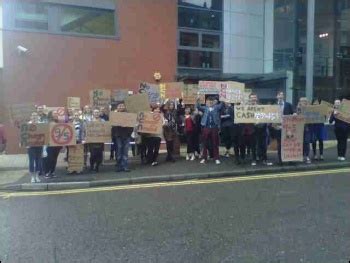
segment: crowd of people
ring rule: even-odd
[[[196,105],[184,105],[181,100],[166,100],[161,104],[150,105],[150,113],[161,113],[163,126],[161,134],[139,134],[136,129],[116,126],[112,127],[110,159],[116,159],[117,172],[130,172],[128,164],[130,144],[133,156],[140,155],[141,163],[145,165],[157,166],[161,141],[165,140],[167,153],[166,162],[175,162],[175,143],[179,136],[187,145],[186,161],[193,161],[199,159],[201,164],[205,164],[212,158],[217,165],[221,164],[219,153],[219,145],[224,145],[226,150],[224,156],[230,157],[232,148],[235,162],[238,165],[248,162],[254,167],[259,163],[269,166],[274,164],[268,160],[267,150],[272,137],[277,140],[278,156],[278,163],[282,165],[281,150],[281,125],[266,124],[241,124],[235,123],[234,104],[219,102],[216,96],[208,96],[204,105],[198,101]],[[74,125],[77,144],[84,144],[84,163],[86,167],[89,156],[89,167],[91,171],[98,172],[103,160],[105,146],[104,143],[85,143],[85,124],[89,122],[100,122],[109,121],[109,111],[126,112],[126,105],[122,102],[110,108],[93,108],[87,105],[82,109],[68,110],[64,120],[60,119],[56,111],[51,111],[46,114],[44,106],[38,106],[37,111],[32,114],[30,123],[70,122]],[[57,159],[62,147],[49,146],[41,147],[28,147],[29,167],[32,183],[40,182],[39,174],[49,178],[55,177]],[[305,124],[304,135],[303,153],[305,162],[310,164],[312,159],[317,160],[323,160],[323,143],[326,135],[324,122],[319,124]],[[338,161],[345,161],[347,141],[350,129],[350,124],[337,119],[338,109],[341,101],[335,100],[334,110],[329,120],[330,123],[335,123],[335,132],[338,143]],[[275,103],[280,106],[282,115],[291,115],[300,114],[301,107],[311,104],[306,98],[301,98],[295,111],[292,105],[284,100],[284,92],[278,92]],[[257,94],[251,93],[249,97],[249,104],[254,105],[260,104]],[[70,153],[68,148],[66,160]],[[313,153],[310,157],[311,146]]]

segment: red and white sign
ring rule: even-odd
[[[73,124],[67,123],[59,123],[55,124],[50,124],[49,137],[49,145],[52,146],[59,146],[76,145],[76,141],[75,130],[73,126]]]

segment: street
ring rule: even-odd
[[[350,173],[342,171],[332,171],[313,175],[307,173],[296,176],[264,176],[239,180],[227,179],[159,184],[96,189],[88,189],[84,191],[48,192],[33,194],[22,193],[12,195],[0,194],[0,262],[33,262],[37,263],[66,262],[319,262],[348,262],[350,258]]]

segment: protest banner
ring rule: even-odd
[[[77,145],[68,147],[69,154],[68,155],[68,164],[67,171],[70,173],[76,172],[79,173],[83,171],[84,167],[84,145],[80,144]]]
[[[299,161],[303,161],[303,148],[304,132],[305,118],[301,115],[297,116],[293,115],[282,116],[282,125],[281,148],[281,153],[282,161],[285,162]]]
[[[244,83],[234,82],[221,82],[223,83],[219,83],[220,87],[219,99],[224,102],[231,103],[240,103],[244,100],[245,85]]]
[[[68,97],[67,100],[67,108],[70,109],[80,109],[81,107],[81,101],[80,97]]]
[[[86,134],[85,141],[87,143],[100,143],[111,142],[111,126],[110,122],[94,121],[90,122],[87,122],[85,128],[85,136]]]
[[[188,85],[184,85],[182,95],[183,103],[188,105],[189,104],[191,105],[196,104],[197,100],[198,95],[199,97],[200,98],[199,101],[201,103],[205,103],[205,95],[203,94],[198,94],[198,85],[194,84],[186,84]]]
[[[137,113],[145,111],[147,112],[150,111],[150,106],[149,99],[147,94],[138,94],[127,97],[125,100],[125,105],[128,113]]]
[[[338,119],[347,123],[350,123],[350,100],[343,99],[339,109],[338,112],[338,113],[335,117]]]
[[[150,105],[151,104],[155,104],[160,103],[160,89],[159,85],[155,84],[152,84],[143,82],[143,83],[140,84],[139,91],[140,94],[145,93],[148,95]]]
[[[162,124],[163,126],[162,119],[162,115],[159,113],[144,112],[140,112],[138,115],[138,121],[137,130],[139,133],[154,134],[161,134],[162,132]]]
[[[76,145],[76,142],[75,129],[72,123],[51,123],[50,122],[49,127],[48,146],[63,146]]]
[[[174,99],[181,98],[182,94],[183,86],[184,88],[184,83],[182,82],[173,82],[169,83],[163,83],[164,86],[165,84],[165,89],[164,98],[170,99]]]
[[[129,96],[128,91],[129,90],[124,89],[120,89],[118,90],[113,90],[111,93],[111,103],[113,104],[117,104],[121,102],[124,102],[127,97]]]
[[[111,92],[110,90],[100,89],[94,89],[96,90],[91,90],[89,94],[91,107],[92,106],[95,107],[102,107],[109,108],[109,106],[111,102]]]
[[[326,117],[328,110],[328,108],[324,105],[307,105],[309,106],[302,107],[301,110],[301,114],[304,116],[306,125],[307,124],[312,124],[323,123],[326,121]]]
[[[254,124],[261,123],[277,123],[277,124],[282,122],[281,111],[279,106],[277,105],[235,105],[234,110],[235,114],[235,118],[234,119],[235,123],[256,123]]]
[[[320,104],[321,105],[325,105],[323,106],[327,109],[327,113],[326,116],[328,119],[331,115],[334,109],[334,105],[326,101],[322,100]]]
[[[111,125],[111,126],[130,127],[134,128],[136,126],[137,122],[137,115],[136,113],[118,112],[112,112],[111,111],[109,120]]]
[[[66,113],[67,115],[65,107],[45,107],[44,110],[45,114],[48,114],[50,112],[56,112],[58,116],[58,120],[61,122],[65,122],[66,120]]]
[[[9,112],[10,110],[10,118],[13,124],[14,124],[18,127],[23,123],[25,123],[29,121],[33,112],[36,112],[36,109],[34,104],[12,104],[10,107]]]
[[[21,125],[20,130],[20,143],[21,147],[35,147],[47,145],[48,143],[49,125],[45,123],[25,123]]]
[[[198,88],[198,94],[209,94],[214,95],[219,94],[221,89],[220,86],[221,83],[225,83],[225,82],[207,81],[199,81]]]

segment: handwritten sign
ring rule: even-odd
[[[12,123],[19,127],[20,125],[29,121],[31,116],[33,112],[36,112],[36,108],[35,108],[34,104],[14,104],[12,105],[11,105],[9,110],[10,112],[10,116]]]
[[[149,99],[147,94],[138,94],[134,95],[127,97],[125,101],[125,105],[127,109],[128,112],[133,113],[137,113],[145,111],[150,111],[150,106]]]
[[[159,113],[144,112],[140,112],[138,115],[138,123],[137,130],[139,133],[154,134],[161,134],[162,132],[162,115]]]
[[[80,144],[79,145],[71,146],[69,146],[68,163],[67,171],[70,173],[74,172],[78,172],[78,173],[83,171],[84,163],[84,145]]]
[[[108,108],[111,102],[111,92],[110,90],[100,89],[94,89],[96,90],[91,90],[89,94],[90,98],[90,104],[95,107],[104,107]]]
[[[196,104],[198,96],[200,97],[200,103],[204,103],[205,101],[205,95],[203,94],[198,95],[198,87],[198,85],[194,84],[187,84],[189,85],[184,85],[182,95],[182,97],[184,104]]]
[[[118,112],[111,112],[110,115],[110,122],[112,126],[128,127],[132,127],[133,128],[136,126],[137,122],[137,115],[136,113]]]
[[[128,96],[128,90],[124,89],[121,89],[117,90],[113,90],[111,94],[111,99],[112,103],[116,104],[122,102],[126,101],[125,100]]]
[[[234,109],[235,113],[235,117],[234,119],[235,123],[280,123],[282,122],[281,113],[279,106],[273,105],[243,105],[239,106],[235,106]]]
[[[234,82],[221,82],[223,83],[219,83],[220,87],[220,91],[219,95],[220,101],[226,102],[229,103],[241,103],[244,99],[245,84],[244,83]]]
[[[72,109],[80,109],[81,107],[81,101],[79,97],[68,97],[67,100],[67,108]]]
[[[340,107],[336,116],[336,118],[340,120],[345,122],[350,123],[350,100],[343,99]]]
[[[76,145],[76,142],[75,129],[72,123],[50,123],[49,126],[49,140],[48,145],[51,146],[61,146]]]
[[[221,89],[220,87],[222,83],[226,83],[225,82],[207,81],[199,81],[198,87],[199,87],[198,93],[201,94],[210,94],[215,95],[220,93]]]
[[[46,145],[48,143],[49,125],[47,124],[40,123],[32,124],[26,123],[21,125],[20,130],[20,145],[23,147],[37,147]]]
[[[334,109],[334,105],[326,101],[322,100],[320,105],[324,105],[324,108],[327,109],[326,115],[328,119],[330,117]]]
[[[164,83],[160,84],[160,90],[161,98],[162,98],[174,99],[181,98],[184,84],[183,82],[173,82],[169,83]]]
[[[154,104],[156,104],[160,102],[160,89],[159,85],[155,84],[152,84],[143,82],[143,83],[140,84],[139,91],[140,94],[146,93],[147,94],[149,99],[149,103]]]
[[[328,110],[328,108],[323,105],[309,105],[301,108],[301,113],[305,118],[305,123],[308,124],[324,123],[326,121],[326,117]]]
[[[46,115],[47,114],[50,112],[56,112],[58,117],[58,120],[61,122],[65,122],[66,120],[66,111],[65,107],[45,107],[44,111]]]
[[[94,121],[90,122],[87,122],[85,128],[86,135],[85,140],[86,143],[101,143],[110,142],[111,140],[111,126],[110,122]]]
[[[289,115],[282,117],[282,126],[281,149],[281,153],[282,161],[285,162],[299,161],[303,161],[303,150],[304,130],[305,118],[301,115],[295,116]]]

